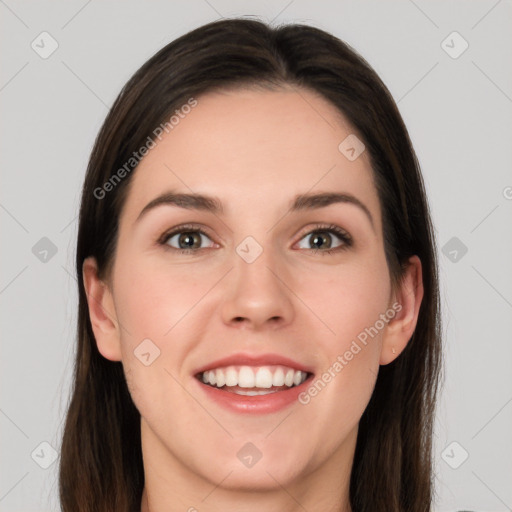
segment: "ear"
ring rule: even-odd
[[[113,297],[111,292],[109,286],[98,278],[98,270],[96,261],[94,257],[89,257],[84,260],[82,269],[83,273],[83,279],[88,303],[89,315],[97,346],[100,353],[107,359],[114,361],[121,361],[121,353],[120,332],[115,310]]]
[[[408,265],[404,275],[393,295],[391,307],[396,313],[394,317],[389,321],[384,332],[380,360],[380,364],[384,365],[388,364],[396,359],[406,346],[413,334],[417,323],[420,306],[423,298],[424,292],[422,277],[422,267],[420,259],[416,256],[412,256],[408,261]]]

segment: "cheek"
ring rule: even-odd
[[[323,350],[331,356],[349,348],[350,342],[367,329],[373,326],[387,310],[391,287],[387,266],[383,255],[375,254],[373,258],[369,257],[320,271],[311,269],[302,273],[303,277],[299,284],[299,295],[327,329],[321,329],[325,334],[319,338],[323,345]]]
[[[351,265],[341,265],[327,275],[311,274],[301,282],[301,295],[324,325],[318,323],[324,334],[317,337],[318,353],[322,354],[322,370],[315,378],[312,385],[299,397],[302,404],[317,410],[314,414],[327,415],[331,418],[332,426],[343,431],[354,425],[363,413],[372,394],[378,372],[382,336],[389,320],[394,316],[388,304],[391,287],[385,258],[378,255]]]
[[[143,416],[150,415],[155,404],[169,403],[171,395],[175,401],[181,394],[180,387],[173,378],[183,379],[180,369],[194,343],[194,337],[201,329],[197,315],[201,314],[200,301],[215,282],[216,278],[211,271],[198,267],[192,272],[179,265],[173,266],[162,264],[162,261],[130,257],[124,261],[120,259],[116,260],[115,289],[116,314],[121,326],[121,343],[123,367],[127,383],[132,399]]]
[[[140,257],[139,260],[131,260],[129,264],[119,261],[116,286],[116,311],[119,317],[126,325],[134,340],[148,338],[164,341],[173,326],[186,319],[187,314],[192,310],[213,282],[211,273],[197,265],[192,272],[184,266],[165,264],[165,260]]]

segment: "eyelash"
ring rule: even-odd
[[[321,253],[322,255],[326,255],[349,249],[353,245],[353,241],[350,235],[344,230],[335,225],[327,225],[317,224],[314,229],[310,230],[301,236],[300,240],[315,233],[320,232],[334,233],[343,243],[339,246],[332,249],[323,249],[313,248],[308,250],[314,253]],[[174,235],[187,232],[199,233],[210,238],[211,238],[206,232],[197,226],[192,224],[188,224],[179,226],[165,233],[158,239],[157,243],[162,246],[167,250],[176,251],[180,254],[187,254],[196,253],[206,248],[194,249],[179,249],[171,247],[167,244],[168,240]]]

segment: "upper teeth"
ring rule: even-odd
[[[273,386],[289,386],[298,385],[306,380],[308,373],[282,366],[264,366],[260,367],[240,366],[227,366],[229,367],[220,368],[204,371],[201,376],[204,383],[214,385],[218,387],[226,386],[230,387],[235,386],[246,388],[270,388]]]

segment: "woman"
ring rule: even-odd
[[[403,121],[388,91],[371,67],[347,45],[323,31],[300,24],[273,28],[252,19],[230,19],[207,24],[170,43],[142,66],[121,91],[95,142],[83,188],[76,261],[79,285],[78,345],[73,388],[61,449],[60,494],[63,511],[259,510],[430,511],[433,497],[431,441],[441,359],[438,283],[433,230],[419,166]]]

